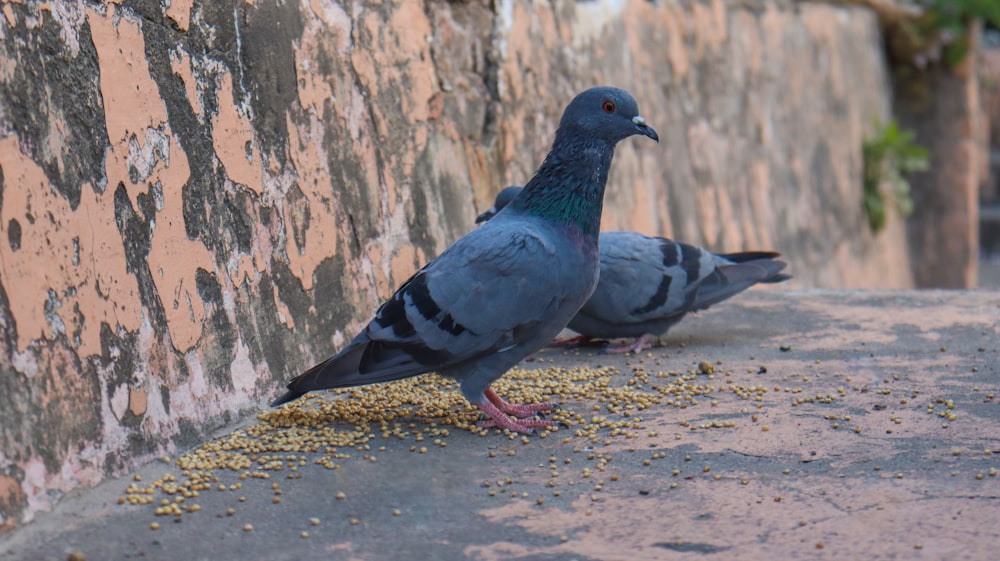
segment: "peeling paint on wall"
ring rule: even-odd
[[[35,340],[53,340],[62,337],[82,356],[100,354],[100,327],[102,323],[128,330],[137,330],[141,315],[136,278],[127,272],[125,253],[119,238],[110,193],[98,194],[89,186],[82,190],[77,208],[71,210],[69,201],[52,188],[44,170],[22,153],[16,135],[0,140],[0,168],[4,173],[4,185],[17,187],[4,189],[0,218],[0,238],[8,243],[0,243],[0,275],[9,294],[16,289],[10,301],[10,318],[17,328],[16,351],[24,353]],[[7,279],[16,279],[16,284],[7,283]],[[17,241],[10,243],[15,232]]]
[[[29,520],[62,492],[97,481],[149,458],[188,446],[236,416],[259,409],[289,378],[346,343],[390,291],[465,231],[502,185],[527,181],[545,152],[564,104],[577,91],[601,82],[632,89],[663,138],[659,149],[619,148],[603,225],[677,237],[721,250],[770,247],[785,252],[799,286],[909,286],[902,233],[896,226],[875,240],[862,232],[859,143],[865,124],[888,113],[888,92],[875,19],[865,10],[761,0],[731,6],[722,1],[666,3],[630,1],[528,3],[370,2],[230,2],[138,0],[121,4],[4,2],[0,19],[0,528]]]

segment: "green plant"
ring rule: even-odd
[[[926,9],[925,15],[930,26],[944,36],[944,43],[943,54],[945,61],[954,66],[961,62],[969,52],[967,32],[969,21],[980,20],[1000,27],[1000,0],[922,0],[920,2]]]
[[[902,216],[907,216],[913,211],[913,203],[910,193],[910,185],[904,175],[927,170],[929,166],[928,150],[914,142],[915,134],[912,130],[902,130],[894,120],[882,125],[876,125],[874,134],[862,143],[863,166],[863,205],[873,232],[879,232],[885,227],[888,209],[891,204]]]

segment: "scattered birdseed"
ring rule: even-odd
[[[431,443],[444,449],[449,433],[460,431],[494,439],[486,442],[490,459],[506,451],[497,447],[509,437],[511,445],[531,445],[534,438],[476,426],[482,414],[464,400],[453,381],[431,375],[385,384],[336,390],[309,396],[258,416],[258,423],[212,441],[171,461],[180,474],[168,474],[149,484],[136,475],[118,504],[139,504],[161,509],[162,516],[188,514],[199,491],[234,491],[261,479],[280,495],[275,479],[301,475],[300,467],[312,464],[333,470],[375,461],[374,453],[404,450],[426,454]],[[661,448],[672,432],[675,439],[694,438],[705,430],[752,429],[764,413],[762,407],[776,404],[774,392],[779,392],[797,408],[817,407],[850,397],[851,385],[838,388],[816,370],[805,376],[794,374],[779,380],[756,379],[765,369],[744,369],[731,365],[726,373],[710,360],[687,361],[689,370],[669,371],[650,366],[653,357],[636,357],[627,368],[562,368],[551,366],[539,370],[513,369],[493,386],[497,392],[514,403],[554,402],[563,407],[545,415],[569,427],[558,429],[564,449],[549,457],[549,487],[588,483],[603,476],[618,482],[618,474],[602,475],[611,460],[599,447],[624,439],[635,449]],[[928,412],[942,414],[939,420],[957,421],[955,401],[900,388],[894,386],[895,395],[906,394],[916,407],[929,399]],[[680,414],[672,431],[643,424],[644,409],[674,407]],[[709,407],[724,408],[743,401],[740,415],[732,415],[732,420],[704,421],[695,411],[707,412]],[[882,388],[873,388],[860,379],[854,390],[875,397]],[[599,508],[604,481],[592,486],[591,502]],[[543,506],[545,498],[519,490],[511,493],[515,499],[536,496],[536,505]],[[642,463],[646,466],[666,457],[666,452],[652,452]],[[490,497],[498,496],[496,489],[514,481],[484,484]],[[850,422],[850,415],[831,417],[833,429]],[[772,367],[770,377],[780,376],[781,368]],[[562,464],[575,468],[554,469],[563,455]],[[896,399],[891,397],[886,413],[891,413]],[[996,476],[996,468],[977,474]],[[507,456],[518,457],[516,449],[508,449]],[[424,461],[426,457],[408,456],[411,461]],[[749,478],[739,478],[741,485],[749,485]],[[310,525],[319,525],[319,518],[310,518]],[[335,498],[346,499],[345,492],[337,492]],[[236,514],[232,508],[225,510],[227,517]],[[350,518],[349,525],[359,525],[357,518]],[[661,466],[646,472],[662,473]],[[568,457],[570,448],[580,456]],[[402,448],[390,444],[401,439]],[[836,378],[850,383],[850,376]],[[669,472],[679,477],[679,468]],[[769,432],[769,424],[759,430]],[[551,496],[560,497],[558,488]]]

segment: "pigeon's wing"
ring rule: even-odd
[[[399,379],[451,366],[513,346],[530,335],[538,324],[543,323],[565,297],[566,288],[553,277],[550,267],[559,260],[559,247],[544,229],[531,222],[493,220],[463,237],[407,281],[379,310],[363,332],[343,351],[295,379],[289,385],[289,400],[314,389],[352,386]]]
[[[620,323],[633,323],[666,318],[687,312],[694,298],[694,287],[710,273],[714,267],[709,253],[694,246],[678,243],[665,238],[649,237],[632,232],[609,232],[601,234],[601,278],[594,294],[583,308],[587,313],[605,320]]]
[[[562,297],[562,287],[555,283],[547,268],[558,258],[557,249],[545,233],[532,228],[502,227],[508,223],[497,223],[495,228],[482,227],[469,234],[467,243],[457,243],[408,281],[407,285],[382,307],[366,331],[371,339],[386,349],[399,349],[416,362],[435,368],[447,367],[521,342],[521,332],[545,319],[546,314]],[[385,356],[372,353],[362,369],[372,370],[389,366]]]

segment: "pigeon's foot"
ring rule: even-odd
[[[486,400],[476,405],[492,419],[478,422],[477,426],[484,428],[497,427],[524,434],[535,434],[535,428],[552,428],[557,426],[559,422],[533,418],[538,413],[552,409],[552,405],[548,403],[525,405],[508,403],[491,388],[487,388],[484,393]]]
[[[550,342],[549,347],[557,347],[572,348],[586,346],[595,346],[600,344],[599,341],[585,335],[580,335],[564,339],[556,339]]]
[[[492,388],[488,387],[484,393],[489,402],[495,406],[500,411],[506,414],[511,415],[519,419],[523,419],[535,416],[539,412],[547,411],[553,408],[552,404],[548,403],[534,404],[529,405],[515,404],[506,401],[498,394]]]
[[[492,419],[478,422],[477,426],[483,428],[490,428],[494,427],[507,429],[514,432],[531,435],[536,434],[535,428],[552,428],[557,426],[559,422],[539,419],[519,419],[513,418],[504,413],[494,405],[488,401],[477,406]]]
[[[643,335],[631,343],[620,345],[612,345],[605,348],[604,352],[612,354],[621,354],[631,352],[638,353],[647,348],[651,348],[653,346],[649,342],[653,337],[653,335],[648,333]]]

